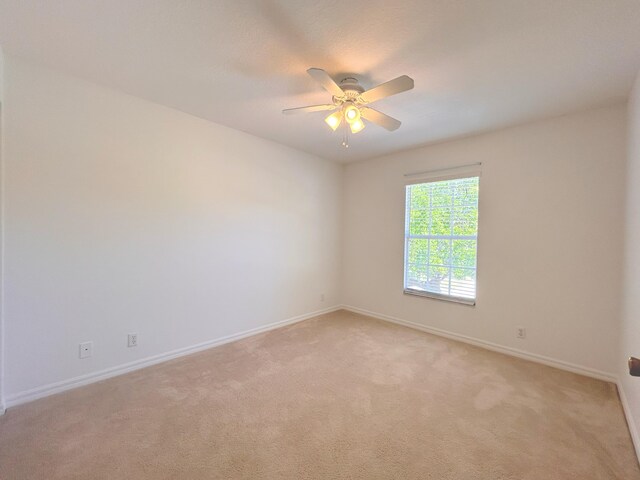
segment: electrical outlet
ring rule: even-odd
[[[79,345],[79,358],[82,359],[87,358],[92,356],[93,346],[93,342],[84,342]]]
[[[526,338],[526,329],[523,327],[516,327],[516,337],[520,339],[522,339]]]
[[[128,347],[136,347],[138,343],[137,338],[137,333],[131,333],[129,334],[128,335]]]
[[[320,301],[323,302],[325,301],[325,294],[323,293],[321,293],[320,297]]]

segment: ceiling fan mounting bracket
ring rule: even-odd
[[[333,103],[339,106],[345,103],[359,103],[359,97],[365,90],[359,83],[357,79],[353,77],[346,77],[339,82],[339,87],[343,90],[344,94],[340,96],[333,96]]]
[[[342,79],[339,85],[345,92],[349,97],[355,97],[359,95],[365,91],[363,87],[359,83],[357,79],[353,77],[347,77]]]

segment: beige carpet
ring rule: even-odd
[[[0,420],[0,479],[455,479],[520,480],[581,479],[640,479],[640,474],[614,385],[520,360],[346,312],[338,312],[11,409]]]

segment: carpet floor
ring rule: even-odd
[[[10,409],[0,420],[0,479],[52,479],[467,479],[471,480],[640,479],[640,472],[614,385],[510,357],[344,311],[340,311]]]

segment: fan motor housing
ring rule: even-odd
[[[348,99],[353,99],[360,95],[360,94],[364,92],[364,88],[360,85],[357,79],[352,77],[346,77],[339,84],[340,88],[344,90],[345,94]]]

